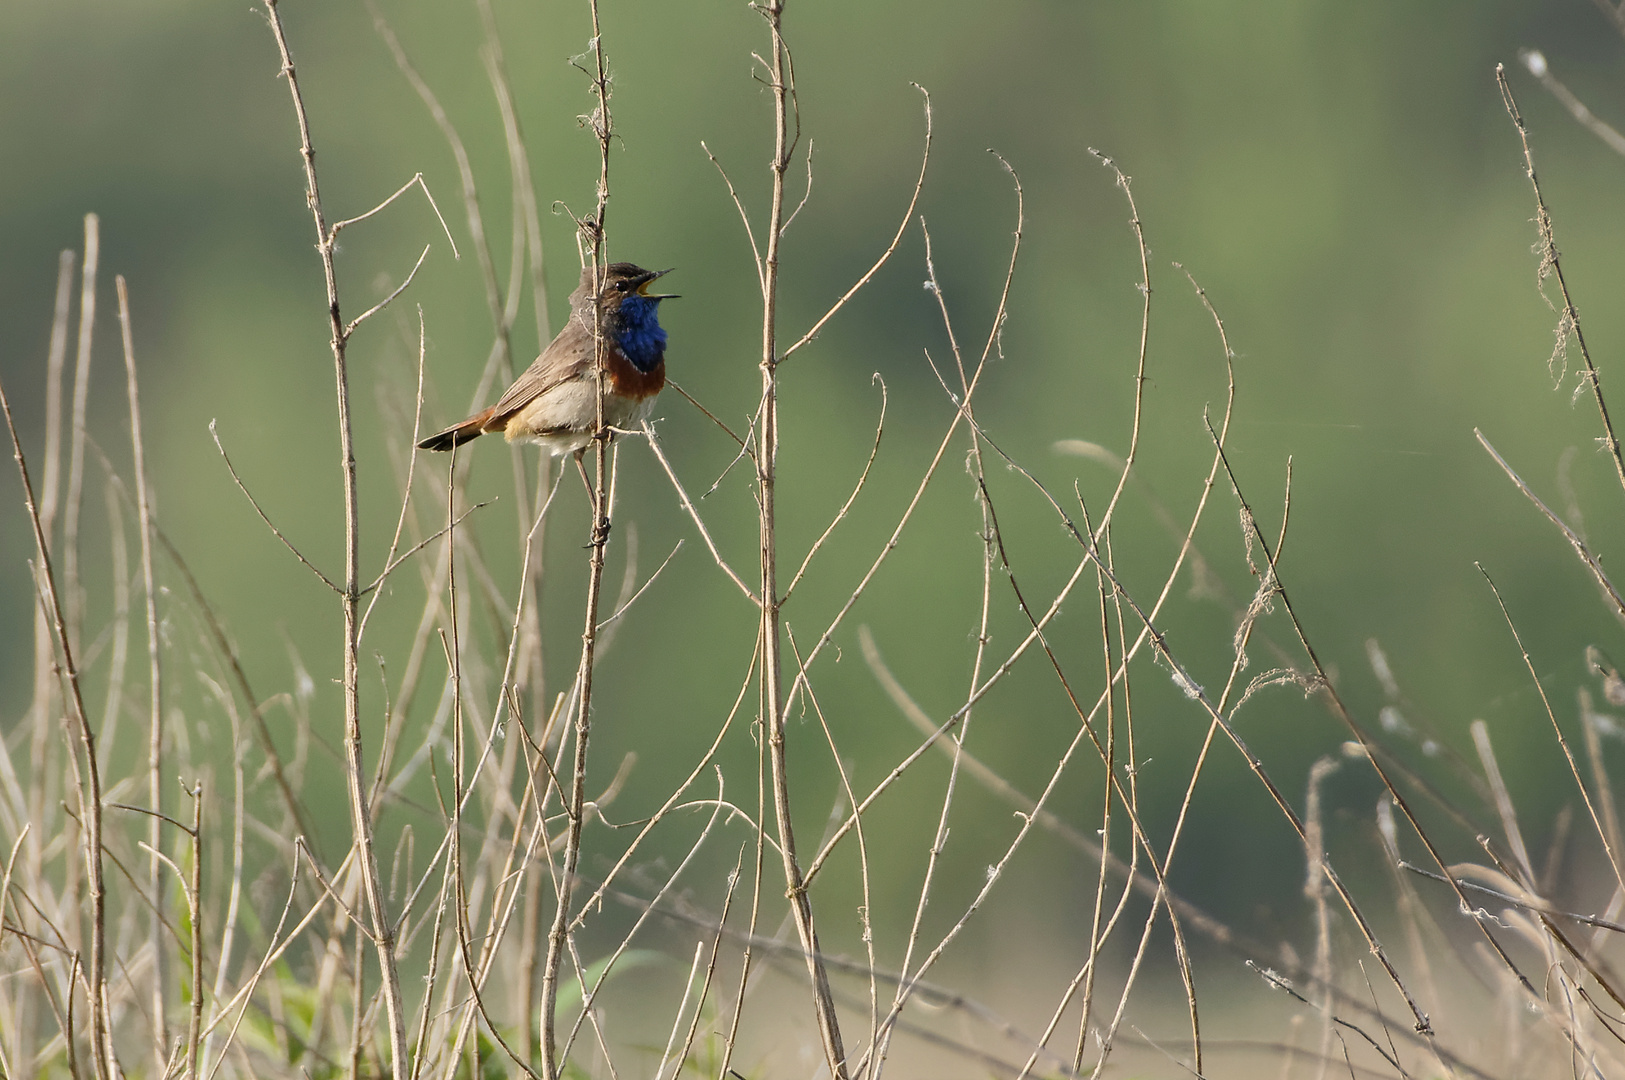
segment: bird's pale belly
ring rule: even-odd
[[[596,416],[596,379],[587,377],[573,380],[555,387],[514,414],[503,428],[505,437],[510,442],[531,442],[542,446],[554,455],[572,453],[590,445]],[[613,379],[604,397],[604,421],[608,426],[625,430],[635,428],[651,414],[658,393],[649,393],[637,398],[614,392]]]

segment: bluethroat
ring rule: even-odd
[[[417,443],[419,449],[445,452],[484,433],[502,431],[507,440],[539,443],[554,455],[579,452],[591,443],[597,422],[597,386],[594,336],[595,316],[601,319],[607,356],[603,416],[609,427],[630,428],[648,417],[665,382],[664,352],[668,334],[658,323],[658,303],[677,295],[648,293],[649,285],[669,271],[649,271],[629,262],[609,264],[593,304],[593,267],[584,268],[579,286],[571,295],[568,323],[494,405]]]

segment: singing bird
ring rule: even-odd
[[[593,267],[584,268],[580,284],[571,295],[568,323],[493,406],[418,442],[419,449],[445,452],[487,432],[502,431],[508,441],[536,442],[555,455],[578,452],[590,444],[597,424],[597,379],[595,369]],[[668,334],[658,323],[658,302],[677,296],[647,292],[650,284],[670,271],[649,271],[629,262],[610,263],[596,298],[605,344],[604,421],[609,427],[630,428],[648,417],[665,382],[664,352]]]

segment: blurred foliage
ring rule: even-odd
[[[1008,158],[1026,191],[1025,246],[979,414],[996,440],[1052,487],[1102,504],[1115,477],[1052,448],[1062,438],[1127,450],[1141,299],[1127,206],[1091,146],[1129,172],[1151,247],[1153,304],[1141,479],[1126,501],[1115,539],[1126,584],[1150,596],[1177,546],[1149,508],[1147,490],[1184,520],[1199,493],[1226,384],[1214,329],[1174,259],[1209,291],[1239,356],[1231,460],[1271,535],[1292,460],[1291,528],[1281,571],[1305,626],[1352,706],[1372,725],[1384,699],[1363,643],[1384,642],[1414,719],[1465,752],[1468,721],[1486,718],[1535,832],[1570,798],[1538,699],[1473,560],[1494,574],[1566,722],[1589,643],[1625,655],[1582,567],[1472,441],[1476,425],[1557,505],[1562,455],[1592,543],[1609,560],[1625,516],[1589,403],[1546,369],[1555,316],[1536,290],[1532,198],[1492,71],[1504,61],[1524,103],[1565,263],[1606,388],[1622,387],[1614,360],[1625,331],[1619,190],[1625,163],[1584,132],[1516,64],[1517,49],[1533,45],[1598,113],[1618,121],[1625,43],[1581,0],[1390,2],[904,3],[791,3],[787,18],[815,183],[786,240],[781,327],[792,340],[877,257],[905,208],[923,140],[920,84],[932,93],[936,144],[921,208],[961,343],[979,350],[994,310],[1016,216],[1011,181],[986,146]],[[338,746],[339,607],[257,522],[210,445],[211,419],[250,487],[293,541],[324,568],[340,564],[342,529],[331,362],[292,116],[264,18],[246,3],[64,1],[0,7],[0,366],[29,448],[37,448],[56,252],[78,244],[82,213],[102,215],[104,286],[92,398],[95,437],[121,462],[128,453],[110,274],[129,276],[158,516],[230,626],[261,697],[289,690],[308,667],[316,732]],[[418,194],[343,235],[340,290],[352,315],[398,284],[425,243],[433,248],[412,290],[353,340],[366,576],[379,570],[398,504],[397,452],[414,377],[418,304],[427,328],[425,428],[463,416],[493,336],[450,151],[358,3],[284,2],[330,218],[359,214],[421,170],[465,253],[457,262]],[[666,317],[671,375],[730,424],[743,425],[758,392],[759,308],[744,231],[701,141],[718,156],[754,213],[765,207],[770,101],[749,58],[763,31],[746,5],[615,1],[604,7],[617,130],[610,223],[612,256],[677,269]],[[874,479],[786,611],[798,644],[809,648],[888,535],[953,411],[924,358],[950,362],[916,224],[877,281],[784,369],[783,540],[791,567],[846,496],[869,451],[883,377],[891,406]],[[646,815],[699,756],[738,690],[754,641],[750,610],[714,568],[646,451],[625,448],[612,580],[635,532],[643,576],[683,537],[684,549],[623,625],[599,679],[593,754],[605,783],[628,751],[640,759],[612,818]],[[892,560],[815,671],[815,686],[860,789],[877,781],[916,740],[862,663],[855,631],[868,624],[899,678],[937,718],[964,700],[980,587],[978,521],[958,445]],[[596,171],[586,81],[568,60],[588,47],[586,4],[493,2],[542,206],[553,326],[577,267],[569,216],[589,208]],[[1221,748],[1204,781],[1174,881],[1200,901],[1243,916],[1294,916],[1302,857],[1235,753]],[[510,176],[474,4],[379,1],[467,144],[500,274],[509,258]],[[976,712],[969,745],[1018,785],[1036,792],[1077,723],[1038,656]],[[1170,640],[1201,680],[1223,681],[1235,609],[1253,590],[1223,481],[1199,541],[1229,599],[1176,597]],[[1152,829],[1166,831],[1206,723],[1149,664],[1135,693],[1140,775]],[[29,542],[16,476],[0,470],[0,618],[15,644],[0,658],[5,724],[28,707]],[[567,476],[547,550],[544,608],[550,680],[562,687],[573,666],[584,568],[581,492]],[[1250,703],[1239,723],[1295,800],[1310,762],[1344,738],[1322,706],[1281,690]],[[1048,597],[1077,553],[1018,475],[993,470],[1012,559],[1029,597]],[[935,917],[949,918],[1011,826],[1007,809],[965,788]],[[660,406],[664,443],[693,492],[703,491],[733,456],[728,439],[672,392]],[[904,815],[877,847],[876,918],[905,919],[935,813]],[[516,576],[510,470],[502,447],[477,442],[470,498],[506,496],[484,514],[481,545],[499,583]],[[736,566],[753,565],[754,508],[741,469],[704,506]],[[1097,599],[1080,591],[1053,637],[1092,699],[1099,681]],[[1092,872],[1039,843],[1010,887],[1024,904],[1049,905]],[[396,672],[421,600],[408,571],[381,604],[366,646]],[[795,791],[814,824],[839,785],[812,713],[800,726]],[[1362,770],[1344,769],[1326,795],[1362,837],[1378,790]],[[1056,808],[1087,821],[1098,799],[1100,767],[1089,750],[1070,769]],[[225,747],[224,724],[181,673],[173,680],[193,741]],[[742,723],[724,751],[735,798],[748,805],[755,748]],[[933,759],[894,794],[896,805],[931,805],[942,771]],[[996,579],[994,655],[1019,641],[1021,618]],[[312,766],[330,773],[330,848],[346,837],[336,754]],[[176,652],[197,651],[191,618],[173,595],[167,608]],[[528,308],[515,324],[521,364],[540,336]],[[384,700],[376,677],[365,687],[374,740]],[[845,945],[859,928],[843,910],[829,933]],[[1290,634],[1276,621],[1267,633],[1295,657]],[[90,554],[91,596],[109,571]]]

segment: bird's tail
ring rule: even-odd
[[[494,414],[494,407],[485,410],[455,425],[421,440],[416,444],[419,449],[434,451],[446,451],[469,441],[485,432],[487,426]]]

